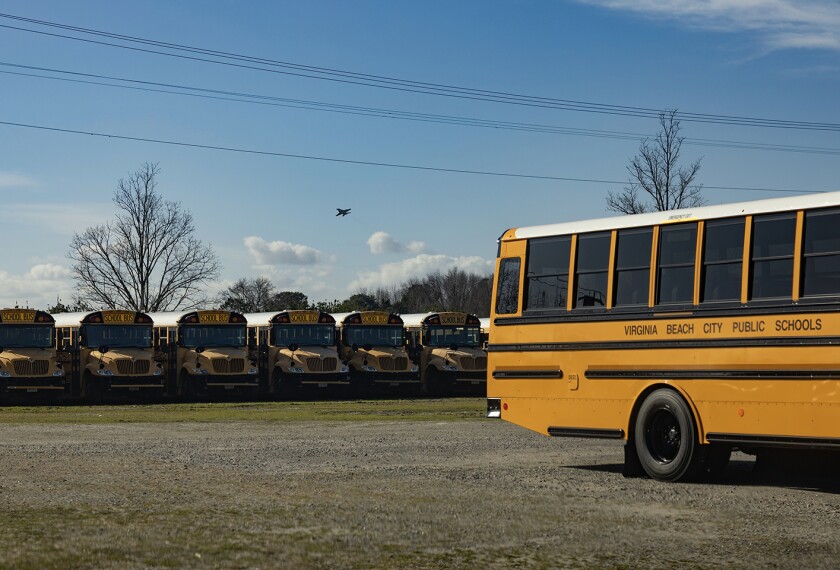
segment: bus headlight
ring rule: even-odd
[[[113,371],[106,369],[97,369],[96,372],[98,375],[107,376],[114,376]]]
[[[450,365],[444,365],[442,366],[443,370],[452,372],[456,372],[460,369],[456,366]]]
[[[248,373],[248,374],[255,375],[253,374],[258,374],[258,369],[256,368],[249,368]]]
[[[153,375],[156,376],[162,375],[163,370],[159,368],[155,368]]]
[[[201,368],[192,368],[191,370],[193,374],[205,375],[209,374],[209,370]]]
[[[65,375],[65,371],[62,369],[56,369],[53,373],[52,375],[55,377],[63,376]]]
[[[415,365],[411,367],[410,372],[413,373],[417,373],[419,370],[418,366],[416,365]]]
[[[0,370],[0,377],[6,378],[11,377],[11,374],[9,372]]]
[[[342,365],[339,370],[339,373],[347,373],[349,370],[348,366],[346,365]]]
[[[305,372],[303,368],[299,367],[291,366],[287,366],[287,371],[292,373],[301,374]]]
[[[377,370],[375,367],[366,365],[364,365],[360,368],[365,372],[376,372]]]

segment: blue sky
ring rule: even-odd
[[[657,119],[445,97],[210,64],[0,27],[0,100],[0,121],[31,126],[0,125],[0,237],[4,245],[0,274],[0,305],[25,304],[42,307],[73,297],[67,253],[72,234],[113,218],[112,195],[117,182],[147,161],[160,164],[159,191],[194,213],[199,238],[213,245],[224,268],[211,293],[242,277],[269,276],[280,290],[302,291],[313,301],[346,297],[360,288],[391,287],[410,277],[456,266],[473,272],[490,273],[497,239],[505,228],[606,216],[605,195],[627,179],[626,167],[642,136],[656,134]],[[840,121],[840,6],[835,0],[663,0],[344,2],[141,0],[135,2],[0,0],[2,14],[292,63],[430,83],[591,103],[838,125]],[[684,160],[703,158],[698,180],[710,188],[703,193],[709,204],[782,196],[791,192],[736,190],[730,188],[820,191],[840,190],[840,129],[781,129],[682,121]],[[607,132],[608,137],[445,124],[208,99],[84,84],[19,75],[23,73],[70,78],[64,71],[331,104]],[[365,165],[194,148],[44,130],[33,126],[333,159],[551,177],[547,179],[494,176]],[[88,35],[0,17],[0,25],[95,39]],[[784,146],[783,150],[741,149],[695,144],[700,140]],[[354,210],[347,218],[334,217],[337,206]]]

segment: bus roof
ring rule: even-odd
[[[149,314],[153,320],[155,326],[161,327],[171,327],[183,324],[204,324],[208,325],[227,324],[246,324],[247,321],[244,315],[235,311],[215,310],[193,310],[189,311],[154,312]],[[195,317],[194,323],[187,322],[191,317]],[[234,318],[240,316],[242,320]]]
[[[149,315],[142,312],[127,310],[102,310],[100,311],[58,313],[52,315],[55,320],[56,327],[70,327],[79,326],[83,323],[108,324],[146,324],[142,322],[147,319],[150,324],[152,321]],[[133,314],[133,318],[129,317],[131,321],[119,320],[115,320],[111,322],[107,322],[110,316],[127,316]],[[99,317],[99,322],[95,321],[96,317]]]
[[[516,228],[512,234],[508,232],[508,239],[524,239],[638,227],[644,227],[662,224],[722,218],[836,206],[840,205],[840,191],[789,197],[768,199],[649,213],[618,216],[582,221],[577,221]]]
[[[275,312],[247,313],[244,315],[250,325],[255,326],[263,326],[274,323],[280,317],[285,315],[290,316],[308,314],[312,314],[316,315],[315,320],[297,320],[290,317],[291,324],[333,324],[335,321],[334,317],[328,313],[314,309],[301,309],[297,310],[291,309]]]
[[[348,320],[358,315],[363,322],[354,324],[366,324],[397,325],[403,325],[403,320],[399,315],[385,311],[358,311],[343,313],[332,313],[331,315],[335,320],[338,325],[344,325],[346,320]],[[377,315],[384,315],[385,322],[364,322],[364,319],[376,316]]]
[[[404,314],[400,315],[405,326],[411,328],[416,328],[421,327],[424,323],[428,324],[426,321],[435,317],[446,316],[448,315],[461,317],[465,321],[471,317],[478,319],[473,315],[459,311],[436,311],[436,312]],[[462,322],[458,324],[465,324]]]

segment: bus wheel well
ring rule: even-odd
[[[632,408],[628,424],[627,435],[627,440],[628,444],[632,444],[635,434],[635,428],[640,408],[649,395],[655,391],[661,389],[667,389],[672,391],[691,409],[693,408],[680,392],[671,385],[662,383],[663,384],[653,384],[645,388],[638,396]],[[697,419],[692,411],[692,419],[697,428]]]

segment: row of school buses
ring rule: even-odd
[[[31,309],[0,309],[0,398],[20,400],[35,394],[90,401],[171,397],[196,401],[222,394],[287,398],[311,389],[334,396],[390,393],[444,395],[455,393],[483,394],[486,386],[486,356],[487,320],[459,312],[399,315],[375,310],[330,314],[315,310],[289,310],[280,312],[243,314],[233,311],[209,310],[152,313],[118,310],[53,314]]]

